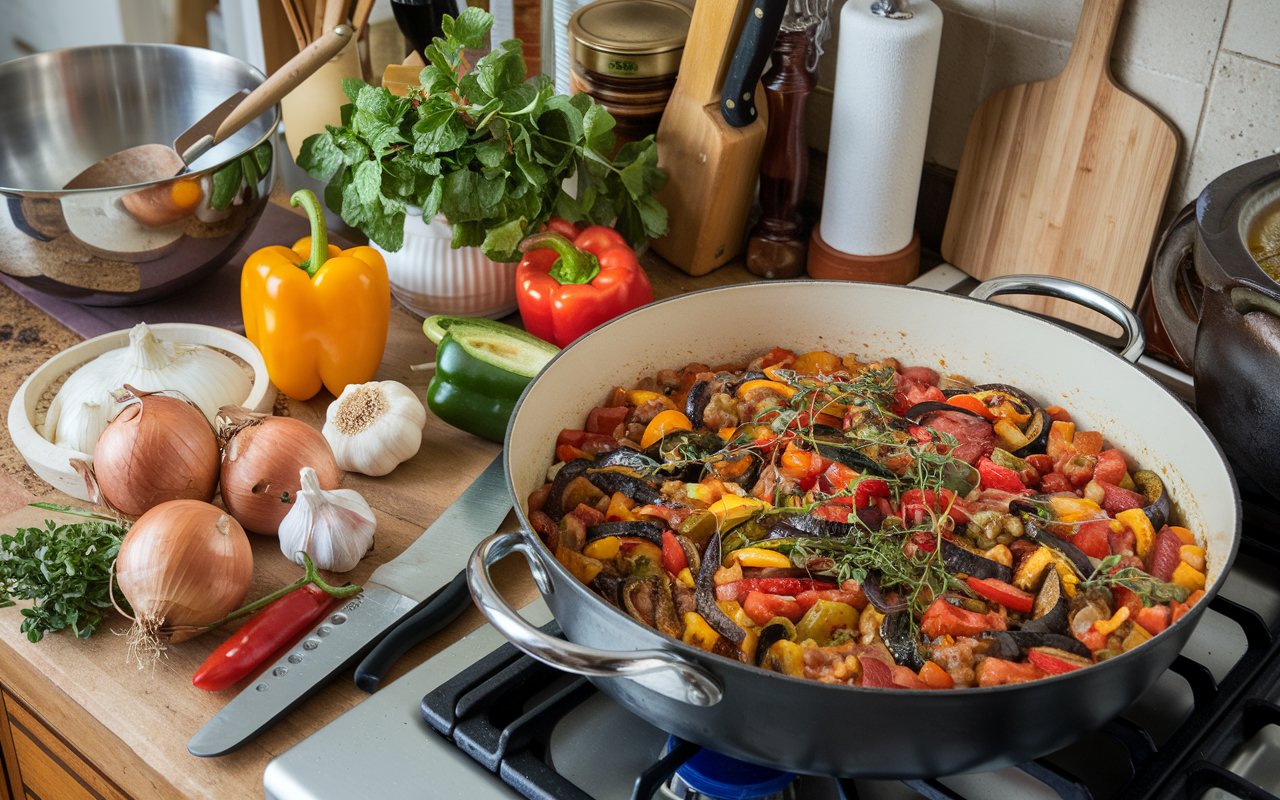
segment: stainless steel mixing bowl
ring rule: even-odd
[[[60,188],[87,166],[119,150],[145,143],[171,144],[174,138],[237,90],[256,87],[264,78],[257,69],[228,55],[202,49],[168,45],[121,45],[68,49],[19,58],[0,65],[0,192],[7,204],[0,212],[0,271],[42,291],[87,305],[127,305],[154,300],[191,284],[224,264],[240,247],[261,214],[272,185],[275,167],[274,134],[280,120],[277,107],[197,159],[188,173],[175,178],[113,188],[67,191]]]

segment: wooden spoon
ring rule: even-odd
[[[177,137],[171,147],[161,144],[144,144],[117,152],[89,166],[65,185],[65,189],[82,189],[124,186],[168,178],[180,174],[205,151],[228,138],[269,108],[342,50],[351,38],[353,28],[345,23],[331,27],[326,34],[308,46],[251,92],[237,92]]]

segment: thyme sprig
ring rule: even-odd
[[[1132,566],[1116,569],[1122,559],[1121,555],[1113,554],[1102,560],[1090,576],[1082,581],[1079,588],[1083,590],[1093,587],[1121,586],[1135,593],[1147,607],[1172,602],[1185,602],[1191,591],[1183,586],[1161,580]]]

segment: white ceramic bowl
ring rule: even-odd
[[[129,345],[130,329],[123,329],[92,338],[54,356],[39,367],[21,384],[10,406],[7,421],[10,434],[20,454],[38,476],[60,491],[82,500],[89,499],[84,481],[69,462],[73,459],[91,461],[91,455],[51,443],[40,434],[38,426],[54,395],[66,376],[103,353]],[[264,361],[258,349],[245,337],[225,329],[204,325],[181,323],[160,323],[149,327],[161,339],[209,346],[231,355],[248,365],[253,373],[252,388],[241,404],[258,412],[270,411],[277,393],[269,379]]]

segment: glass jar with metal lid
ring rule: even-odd
[[[571,91],[588,93],[612,114],[617,122],[615,133],[619,145],[655,133],[675,81],[691,18],[689,6],[675,0],[597,0],[578,9],[570,19]]]

